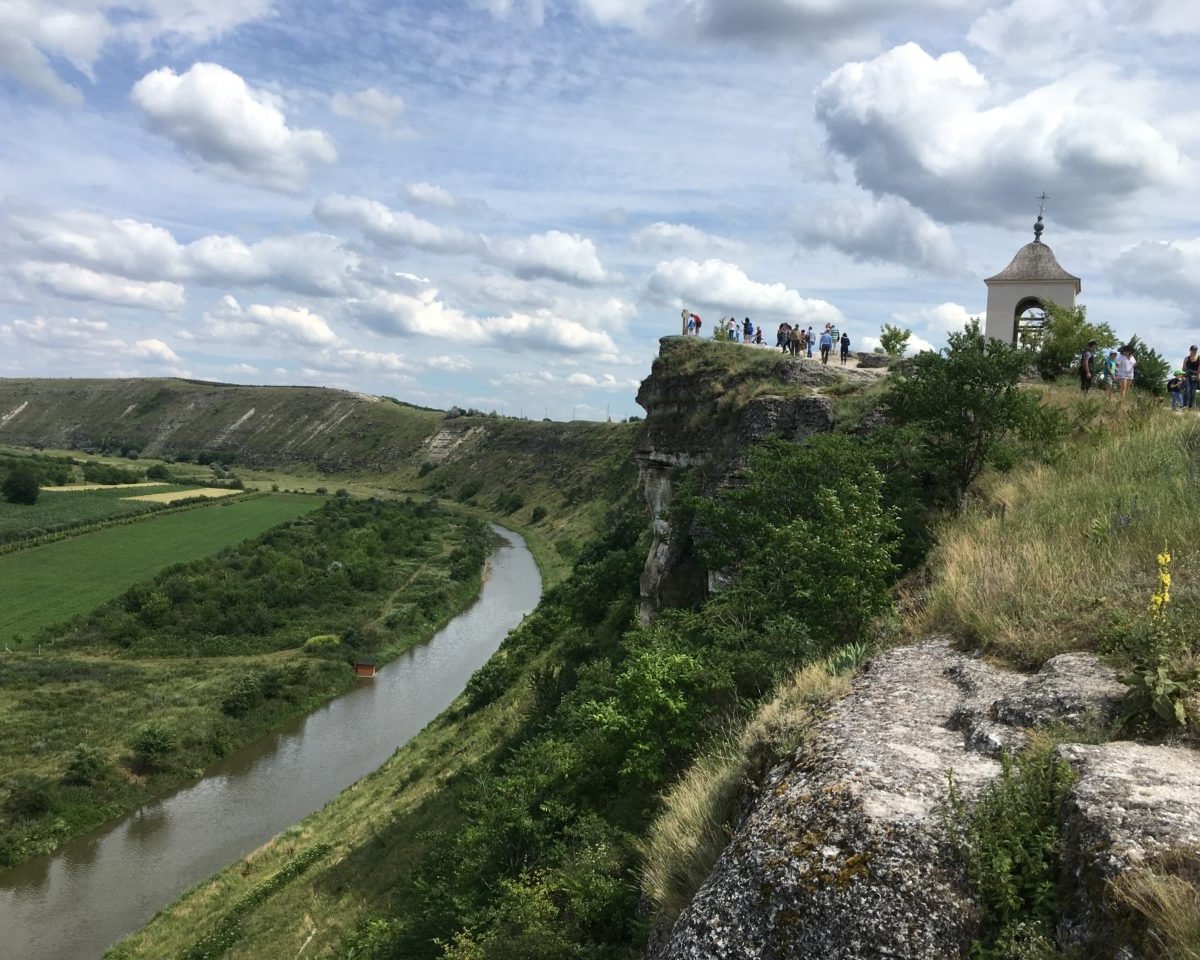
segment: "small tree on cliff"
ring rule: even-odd
[[[1029,363],[1029,352],[983,335],[977,320],[972,320],[963,331],[949,334],[947,349],[919,353],[912,361],[912,375],[894,378],[885,402],[897,423],[909,425],[914,442],[919,445],[927,481],[942,501],[957,504],[988,462],[1010,463],[1019,458],[1020,444],[1041,445],[1062,434],[1061,415],[1042,407],[1038,394],[1020,389],[1019,382]]]
[[[881,328],[880,347],[889,358],[896,359],[903,355],[911,337],[911,331],[891,324],[886,324]]]
[[[7,502],[15,504],[32,505],[36,504],[40,491],[38,476],[29,468],[25,466],[17,466],[9,471],[0,487],[0,491]]]
[[[1108,324],[1088,322],[1085,306],[1069,308],[1047,302],[1045,306],[1045,320],[1041,330],[1024,332],[1022,336],[1022,346],[1035,348],[1037,352],[1036,366],[1043,380],[1052,380],[1077,370],[1080,356],[1089,342],[1093,340],[1103,348],[1118,343],[1116,334]]]

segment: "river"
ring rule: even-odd
[[[510,630],[538,603],[542,583],[532,556],[520,535],[496,527],[504,542],[494,553],[478,600],[433,637],[380,669],[374,681],[361,681],[353,690],[269,736],[246,747],[209,769],[202,779],[88,835],[69,841],[53,855],[32,860],[0,874],[0,956],[6,960],[86,960],[100,957],[108,946],[139,927],[191,886],[231,864],[319,808],[356,780],[376,769],[453,701],[474,671],[490,658]]]

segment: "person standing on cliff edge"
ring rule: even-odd
[[[828,325],[820,337],[820,346],[821,362],[827,365],[833,342],[833,338]]]

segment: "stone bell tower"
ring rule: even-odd
[[[1046,303],[1073,309],[1081,289],[1081,279],[1069,273],[1060,265],[1050,247],[1040,240],[1044,229],[1044,212],[1039,212],[1034,228],[1035,240],[1021,248],[1007,267],[999,273],[985,280],[988,291],[985,332],[988,337],[1016,344],[1022,329],[1037,328],[1043,322]]]

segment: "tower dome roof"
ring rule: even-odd
[[[1051,248],[1041,241],[1042,219],[1039,215],[1035,230],[1035,240],[1021,248],[1007,267],[997,274],[986,279],[985,283],[1010,281],[1019,282],[1073,282],[1077,294],[1081,291],[1081,279],[1069,273],[1060,265]]]

